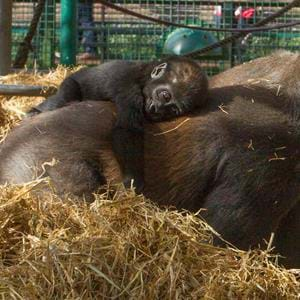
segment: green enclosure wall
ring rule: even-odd
[[[93,3],[93,10],[94,26],[88,29],[94,31],[96,35],[95,44],[97,51],[97,57],[93,60],[83,61],[78,59],[76,63],[97,64],[106,60],[116,59],[149,60],[161,56],[164,43],[169,34],[175,29],[158,25],[129,16],[107,8],[98,3]],[[255,15],[249,22],[256,22],[292,1],[224,1],[178,0],[174,1],[160,0],[123,0],[113,2],[140,13],[170,21],[185,24],[195,24],[210,27],[216,27],[214,12],[217,4],[222,6],[222,16],[220,20],[220,26],[225,28],[236,27],[237,23],[234,13],[238,6],[255,9]],[[298,50],[300,43],[300,26],[297,27],[252,34],[223,49],[220,55],[206,55],[202,60],[205,68],[209,74],[216,73],[231,66],[269,53],[275,49],[281,49]],[[28,62],[29,67],[35,66],[42,68],[54,67],[58,63],[61,50],[59,46],[60,32],[60,3],[53,0],[48,0],[33,43],[33,51]],[[13,59],[18,44],[26,32],[31,19],[36,1],[13,1]],[[271,24],[299,21],[300,17],[300,8],[294,8]],[[231,34],[212,33],[216,39],[220,39]],[[84,51],[78,38],[77,43],[77,55]],[[77,30],[78,35],[88,28],[81,28],[78,23]]]

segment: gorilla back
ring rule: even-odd
[[[298,121],[300,120],[300,54],[281,50],[275,52],[271,55],[259,58],[235,67],[213,77],[210,81],[210,87],[222,87],[235,85],[239,84],[240,85],[248,86],[249,88],[264,87],[272,91],[276,97],[279,95],[288,95],[287,100],[281,108],[293,118]]]
[[[282,255],[287,255],[286,265],[300,267],[299,222],[300,168],[300,125],[294,122],[276,106],[265,105],[273,101],[286,101],[278,96],[275,100],[273,94],[265,88],[257,91],[235,86],[212,90],[209,110],[189,117],[163,123],[146,124],[145,147],[145,195],[161,205],[170,205],[195,211],[205,207],[203,216],[224,238],[239,247],[244,249],[262,243],[264,239],[269,239],[271,232],[275,232],[275,246],[280,250]],[[110,135],[115,119],[111,104],[102,102],[84,102],[26,120],[9,135],[2,146],[0,156],[0,182],[24,182],[32,179],[35,173],[31,166],[40,167],[43,162],[51,162],[53,157],[57,160],[57,164],[44,166],[59,192],[72,192],[76,194],[89,194],[107,180],[118,179],[119,173],[111,146]],[[215,244],[223,244],[217,239]]]

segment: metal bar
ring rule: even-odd
[[[101,48],[101,61],[103,62],[107,57],[107,39],[108,33],[107,35],[107,30],[104,30],[106,21],[105,20],[106,7],[103,4],[101,7],[101,23],[102,27],[101,32],[101,41],[103,44],[103,46]]]
[[[71,0],[61,0],[61,31],[60,46],[61,58],[60,60],[61,64],[68,66],[75,65],[76,63],[76,39],[77,33],[76,14],[77,10],[76,9],[76,5],[77,1]]]
[[[276,7],[281,6],[285,6],[285,5],[290,3],[290,0],[283,0],[279,1],[275,0],[271,1],[262,0],[258,1],[259,0],[240,0],[235,2],[238,2],[236,3],[241,5],[246,3],[247,4],[252,5],[256,4],[258,6]],[[175,2],[174,0],[131,0],[129,4],[164,4],[173,5],[172,1]],[[193,0],[193,2],[197,5],[214,5],[221,4],[219,5],[226,3],[226,1],[206,0]],[[123,0],[110,0],[111,3],[118,4],[128,4]],[[97,0],[93,1],[97,4]]]
[[[10,85],[0,84],[0,95],[13,96],[44,96],[44,97],[52,95],[57,91],[57,89],[53,87],[49,87],[25,85]]]
[[[150,16],[151,15],[142,14],[131,9],[129,9],[123,6],[119,6],[112,3],[107,0],[93,0],[99,2],[108,7],[124,14],[127,14],[134,17],[167,26],[192,29],[197,30],[201,30],[217,32],[236,32],[242,34],[250,33],[268,30],[278,29],[295,26],[300,24],[300,22],[295,22],[291,23],[279,24],[266,26],[260,25],[258,22],[258,27],[252,26],[247,27],[243,28],[217,28],[213,27],[197,26],[193,25],[193,26],[181,24],[179,20],[175,22],[168,21],[163,19]],[[295,0],[285,7],[284,12],[285,12],[293,7],[300,5],[299,0]],[[265,24],[269,23],[267,16]],[[276,18],[274,13],[273,19]],[[282,8],[279,12],[284,10]]]
[[[12,40],[11,36],[12,18],[12,1],[10,0],[1,0],[0,3],[0,75],[5,75],[9,73],[11,68],[11,44]]]

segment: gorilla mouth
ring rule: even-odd
[[[185,107],[184,105],[180,105],[180,103],[172,102],[161,104],[161,102],[157,100],[153,100],[153,98],[150,98],[146,99],[146,104],[144,107],[145,117],[150,120],[156,122],[165,120],[169,120],[173,118],[179,117],[185,113]]]
[[[150,109],[150,105],[149,107],[146,107],[145,110],[144,114],[147,119],[151,121],[160,121],[164,119],[165,119],[165,115],[164,111],[160,111],[156,112]]]
[[[175,103],[167,103],[165,107],[167,111],[167,113],[175,116],[179,116],[183,114],[183,110],[181,106]]]
[[[146,99],[145,112],[149,115],[163,114],[161,112],[161,108],[162,106],[158,103],[160,102],[155,101],[151,98],[147,98],[149,99]]]
[[[153,121],[157,121],[168,120],[172,118],[178,117],[184,113],[184,109],[179,105],[177,103],[171,102],[162,105],[157,101],[155,101],[151,98],[146,101],[145,112],[145,114],[146,118]]]

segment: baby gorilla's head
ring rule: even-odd
[[[208,91],[208,81],[206,76],[198,64],[194,60],[181,57],[173,57],[163,61],[154,68],[149,76],[150,77],[145,86],[143,92],[145,99],[145,117],[153,121],[159,121],[168,119],[185,114],[198,107],[202,107],[206,104]]]

